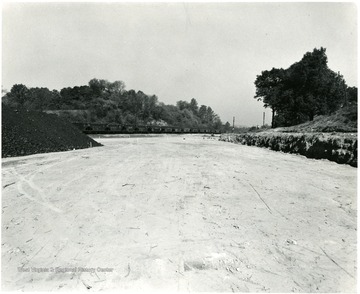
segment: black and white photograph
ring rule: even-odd
[[[358,6],[355,1],[321,2],[215,2],[57,1],[19,2],[5,1],[1,4],[2,16],[1,113],[1,291],[94,292],[102,291],[152,293],[357,293],[357,252]]]

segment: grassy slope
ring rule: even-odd
[[[299,125],[274,129],[274,131],[283,132],[352,132],[357,133],[357,105],[352,105],[347,107],[346,107],[339,110],[335,113],[331,115],[327,116],[323,115],[315,117],[313,121],[309,121],[305,123]]]

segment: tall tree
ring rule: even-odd
[[[14,84],[9,93],[6,94],[7,98],[8,96],[9,105],[17,107],[18,106],[23,106],[28,97],[29,91],[27,87],[25,85],[21,84]]]
[[[199,113],[198,112],[198,103],[195,98],[192,98],[190,102],[190,110],[195,114]]]
[[[276,111],[280,110],[281,104],[281,98],[284,86],[285,70],[273,68],[269,71],[263,71],[261,75],[258,75],[255,81],[256,91],[255,99],[256,97],[258,101],[263,101],[265,108],[270,107],[272,111],[272,127],[274,127],[275,121],[275,117]]]
[[[255,98],[263,101],[265,107],[271,107],[273,115],[272,127],[279,126],[287,126],[301,123],[309,120],[313,120],[315,115],[334,113],[342,105],[347,103],[347,87],[341,75],[334,72],[328,68],[327,63],[326,49],[321,47],[320,49],[315,49],[311,52],[307,52],[300,61],[295,63],[285,70],[281,69],[273,69],[269,71],[264,71],[255,79],[256,93]]]
[[[358,91],[357,87],[348,87],[347,90],[347,94],[346,92],[347,98],[348,103],[353,104],[357,104],[358,96]]]
[[[176,102],[176,106],[181,110],[188,109],[190,108],[190,104],[186,101],[181,100]]]
[[[199,114],[198,114],[203,124],[204,122],[205,124],[207,111],[207,106],[205,105],[201,105],[199,109]]]
[[[206,112],[206,120],[208,124],[212,125],[214,121],[215,117],[215,113],[214,112],[210,106],[208,106]]]

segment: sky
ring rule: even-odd
[[[124,81],[127,90],[140,90],[149,95],[156,94],[161,102],[174,105],[178,100],[196,99],[200,105],[208,105],[219,115],[222,121],[231,123],[234,115],[236,125],[262,125],[263,112],[266,111],[266,123],[271,124],[271,111],[263,109],[263,103],[254,99],[255,91],[254,81],[261,72],[273,68],[287,68],[302,58],[305,53],[321,47],[326,48],[329,68],[341,73],[349,86],[357,86],[357,6],[352,3],[313,3],[309,2],[299,3],[290,2],[272,3],[133,3],[4,3],[2,9],[2,88],[10,90],[12,85],[21,83],[29,87],[43,87],[60,90],[64,87],[85,85],[93,78]]]

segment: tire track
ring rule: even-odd
[[[12,172],[20,178],[20,181],[17,182],[17,187],[18,191],[28,199],[33,201],[43,206],[48,208],[53,211],[59,213],[63,213],[63,211],[53,205],[47,200],[45,195],[43,191],[39,186],[35,184],[34,179],[36,175],[43,172],[48,169],[52,168],[58,165],[66,163],[77,158],[69,158],[69,159],[39,168],[25,176],[22,175],[16,171],[15,167],[11,168]],[[39,195],[41,196],[41,200],[27,192],[23,185],[25,183]]]
[[[19,177],[21,181],[18,181],[16,186],[19,193],[28,199],[37,203],[55,212],[59,213],[63,213],[63,211],[56,207],[50,204],[49,203],[49,202],[45,200],[45,198],[41,189],[37,187],[34,183],[32,183],[29,181],[24,177],[18,173],[17,173],[15,169],[14,168],[14,173]],[[43,201],[41,201],[36,198],[32,196],[24,190],[23,185],[23,183],[26,183],[35,190],[39,193]]]

